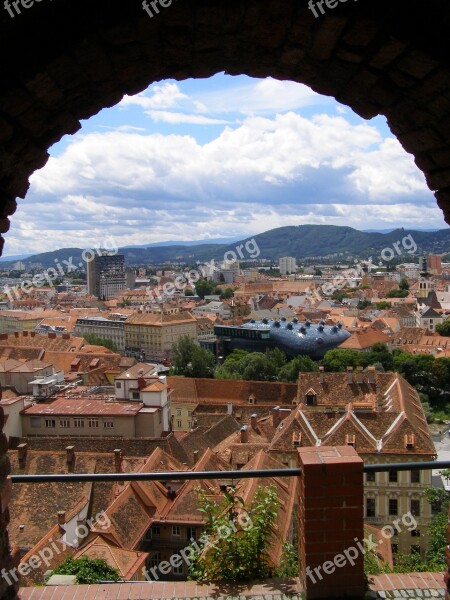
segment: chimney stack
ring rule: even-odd
[[[200,451],[196,450],[194,451],[193,452],[193,459],[195,465],[198,459],[199,452]]]
[[[375,374],[376,370],[374,366],[369,366],[368,369],[368,380],[369,384],[375,384]]]
[[[75,455],[74,446],[67,446],[66,449],[66,459],[68,472],[72,473],[74,472],[75,460]]]
[[[357,382],[359,385],[363,384],[363,368],[364,367],[360,366],[358,367],[357,368]]]
[[[227,413],[228,415],[232,415],[233,413],[233,405],[232,403],[228,403],[227,406]]]
[[[18,445],[17,449],[18,451],[18,457],[19,467],[21,468],[25,468],[26,464],[27,452],[27,444],[25,443],[21,443],[23,444]]]
[[[114,452],[114,456],[115,470],[118,474],[122,472],[122,453],[121,449],[115,449]]]
[[[280,408],[281,407],[277,406],[272,409],[272,424],[274,428],[277,428],[280,422]]]
[[[319,369],[319,380],[320,384],[323,384],[324,382],[324,372],[325,370],[323,366],[320,366]]]
[[[255,431],[257,427],[257,415],[256,413],[251,415],[251,426]]]
[[[350,385],[353,384],[353,367],[347,367],[348,380],[348,384]]]
[[[64,527],[66,523],[66,512],[64,511],[58,511],[57,515],[58,519],[58,523],[60,527]]]
[[[248,443],[248,426],[243,426],[240,431],[240,442],[243,443]]]

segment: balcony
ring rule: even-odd
[[[356,542],[365,538],[364,523],[383,525],[380,515],[363,520],[364,497],[363,472],[387,472],[393,465],[363,465],[362,460],[352,447],[307,447],[298,449],[298,468],[257,471],[228,471],[228,479],[245,479],[275,477],[298,477],[297,516],[297,528],[299,532],[299,577],[294,579],[264,581],[254,585],[200,585],[190,582],[127,582],[98,586],[76,586],[58,589],[54,596],[49,588],[29,588],[20,590],[20,598],[33,600],[62,598],[66,600],[113,598],[193,598],[219,596],[263,596],[267,599],[285,594],[304,600],[351,598],[364,598],[367,588],[363,566],[363,553],[356,551]],[[29,475],[12,475],[12,484],[56,482],[135,481],[206,480],[223,479],[223,471],[195,472]],[[443,597],[443,573],[433,574],[420,574],[378,576],[369,578],[369,586],[373,593],[372,597],[386,598],[386,592],[392,592],[392,597]],[[180,548],[186,544],[185,536],[167,541],[158,536],[147,542],[153,546]],[[450,467],[450,462],[419,463],[422,470]],[[410,470],[413,463],[395,464],[396,470]],[[433,591],[425,595],[424,590]]]

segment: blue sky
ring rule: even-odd
[[[40,252],[71,246],[88,248],[100,246],[105,238],[113,238],[118,245],[144,244],[170,240],[194,240],[253,235],[282,225],[319,224],[349,225],[358,229],[417,228],[443,228],[447,227],[422,174],[391,133],[383,117],[366,122],[348,108],[297,83],[219,74],[210,79],[158,82],[133,98],[126,97],[115,107],[106,109],[82,124],[82,129],[75,136],[67,136],[52,147],[47,165],[32,176],[30,190],[12,219],[11,231],[6,235],[5,255]]]

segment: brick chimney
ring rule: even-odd
[[[25,443],[21,443],[23,444],[18,445],[17,449],[18,451],[18,457],[19,467],[23,469],[26,465],[27,451],[27,444]]]
[[[257,427],[257,414],[255,413],[251,415],[251,421],[250,419],[251,426],[255,431]]]
[[[376,370],[374,366],[369,366],[368,369],[368,380],[369,384],[375,384],[375,376]]]
[[[195,465],[198,459],[199,453],[199,452],[200,451],[196,450],[194,451],[193,452],[193,459]]]
[[[364,367],[360,366],[358,367],[357,368],[357,382],[359,385],[363,384],[363,368]]]
[[[324,374],[325,370],[323,366],[320,366],[319,369],[319,383],[322,384],[324,383]]]
[[[244,425],[240,430],[240,442],[243,443],[248,443],[248,426]]]
[[[274,428],[277,428],[280,422],[280,408],[281,407],[277,406],[272,409],[272,424]]]
[[[353,384],[353,367],[347,367],[348,384],[350,385]]]
[[[58,519],[58,524],[60,527],[64,527],[66,523],[66,512],[64,511],[58,511],[57,515]]]
[[[115,468],[116,472],[121,473],[122,471],[122,460],[123,458],[121,449],[115,449],[114,452],[114,460]]]
[[[75,462],[75,453],[74,446],[67,446],[66,449],[66,456],[67,468],[69,473],[73,473],[74,472]]]
[[[28,331],[23,331],[23,337],[28,337]]]

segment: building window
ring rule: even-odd
[[[366,517],[375,517],[375,499],[373,498],[367,498],[366,501]]]
[[[193,412],[192,410],[188,410],[187,413],[188,417],[191,417],[193,413]]]
[[[161,561],[161,556],[160,552],[155,552],[151,555],[150,562],[150,567],[154,568],[159,566],[159,565]]]
[[[182,410],[180,409],[176,409],[176,416],[178,416],[178,417],[182,415]]]
[[[411,470],[411,483],[420,483],[420,470],[415,469],[417,470]]]
[[[75,418],[74,421],[74,427],[77,428],[84,428],[84,419],[79,418]]]
[[[63,428],[69,428],[70,426],[70,419],[60,419],[60,427]]]
[[[174,554],[176,555],[172,555],[171,560],[175,566],[172,567],[173,571],[172,571],[174,575],[183,575],[183,562],[182,557],[178,554]],[[178,561],[176,558],[174,557],[178,557]]]
[[[306,395],[306,405],[309,406],[315,406],[316,404],[316,395],[314,394],[310,394]]]
[[[374,472],[368,472],[366,475],[366,482],[375,482],[376,480],[376,473]]]
[[[396,471],[389,471],[389,482],[392,483],[397,483],[398,481],[398,472]]]
[[[114,423],[112,418],[104,418],[103,421],[103,427],[106,428],[112,428],[114,427]]]
[[[391,499],[393,498],[389,499],[389,515],[392,516],[396,516],[398,513],[398,500],[396,499]]]
[[[46,428],[54,428],[56,427],[56,423],[55,419],[45,419],[45,424]]]
[[[117,381],[116,384],[116,388],[119,389],[121,388],[121,382]]]
[[[158,525],[152,525],[151,530],[153,536],[159,536],[160,534],[160,526]]]
[[[191,429],[192,427],[192,421],[188,421],[188,428]]]
[[[411,536],[414,537],[420,537],[420,530],[418,529],[414,529],[412,530],[411,531]]]
[[[32,417],[34,416],[30,417],[30,426],[33,428],[40,428],[41,426],[41,418],[39,417]]]
[[[99,419],[97,418],[89,418],[88,421],[88,427],[91,428],[98,428],[99,426]]]
[[[132,399],[139,400],[140,398],[140,393],[138,392],[133,392],[132,395]]]
[[[420,516],[420,500],[416,499],[411,499],[411,504],[410,502],[411,508],[411,512],[413,516]]]
[[[192,540],[190,539],[196,540],[196,528],[194,527],[187,527],[187,540],[190,541]]]
[[[180,536],[180,526],[172,526],[172,535],[178,537]]]
[[[180,428],[182,427],[182,422],[181,420],[177,420],[177,427]]]

